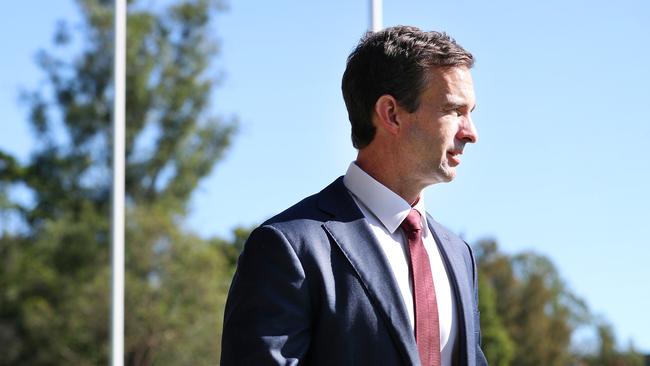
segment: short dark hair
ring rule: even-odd
[[[378,98],[386,94],[393,96],[399,103],[411,113],[418,109],[420,96],[427,84],[427,71],[434,67],[464,66],[471,69],[475,58],[459,45],[455,40],[445,33],[432,31],[426,32],[411,26],[395,26],[376,32],[368,32],[362,37],[357,46],[349,56],[342,80],[342,91],[351,125],[351,135],[354,148],[361,149],[368,145],[374,137],[376,129],[371,120],[373,108]]]

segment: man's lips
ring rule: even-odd
[[[462,151],[454,150],[450,150],[452,151],[447,151],[447,153],[450,163],[455,166],[460,164],[461,161],[460,156],[461,154],[462,156]]]

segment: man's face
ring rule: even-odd
[[[472,78],[469,69],[462,67],[434,68],[428,73],[429,81],[427,87],[421,94],[419,108],[415,111],[407,115],[400,138],[400,150],[404,163],[408,166],[410,178],[415,180],[425,185],[450,181],[456,176],[456,168],[460,163],[460,157],[466,143],[476,143],[478,135],[470,115],[476,104]]]

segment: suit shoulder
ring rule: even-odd
[[[318,207],[322,191],[313,195],[307,197],[267,220],[254,230],[244,246],[254,248],[257,241],[263,241],[270,242],[268,238],[272,237],[288,246],[301,258],[309,257],[314,250],[322,247],[328,243],[326,232],[322,227],[324,223],[332,218],[330,214]]]
[[[318,208],[318,193],[305,198],[281,212],[270,218],[261,224],[261,226],[265,226],[282,227],[284,224],[301,220],[322,221],[328,217]]]
[[[329,209],[324,209],[323,202],[332,201],[341,201],[345,189],[342,182],[342,177],[340,177],[319,192],[305,198],[281,212],[265,221],[262,226],[268,225],[277,227],[289,223],[299,221],[305,221],[322,223],[332,218],[332,214]]]
[[[347,190],[343,187],[342,177],[340,177],[319,192],[305,198],[262,223],[260,227],[271,227],[276,230],[281,232],[289,238],[293,238],[314,235],[320,230],[323,223],[333,218],[333,211],[330,206],[332,202],[337,202],[336,205],[342,204],[346,199]]]

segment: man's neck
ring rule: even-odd
[[[369,157],[370,154],[362,154],[360,151],[355,162],[363,171],[392,191],[401,197],[410,204],[416,203],[422,191],[426,187],[420,185],[415,182],[404,179],[409,176],[406,174],[399,174],[400,170],[393,161],[389,159],[380,162],[379,159]]]

